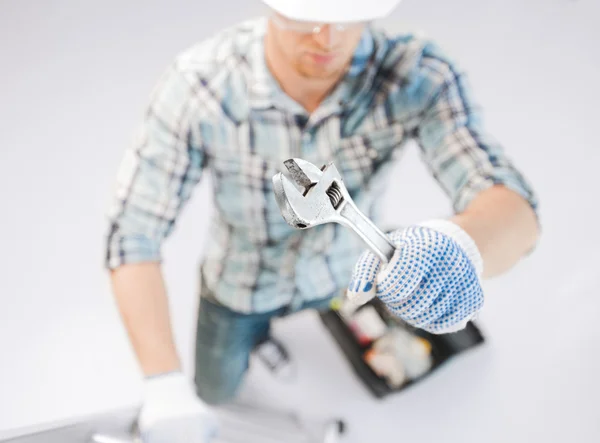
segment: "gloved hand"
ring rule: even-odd
[[[389,237],[397,248],[390,262],[383,266],[377,256],[370,251],[363,253],[356,264],[348,289],[348,297],[357,304],[362,304],[376,296],[396,315],[409,324],[432,333],[441,334],[462,330],[482,307],[484,299],[481,283],[483,264],[482,258],[475,243],[465,231],[454,223],[447,220],[432,220],[421,224],[390,232]]]
[[[140,435],[143,443],[210,443],[216,434],[218,429],[216,415],[209,408],[196,394],[191,384],[183,374],[178,372],[174,372],[149,378],[145,382],[145,396],[138,420]]]

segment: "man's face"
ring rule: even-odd
[[[283,58],[286,62],[290,64],[297,73],[306,78],[327,79],[342,76],[351,60],[365,26],[365,23],[354,23],[345,25],[341,28],[335,24],[325,24],[294,21],[274,13],[270,22],[270,32],[279,57]]]

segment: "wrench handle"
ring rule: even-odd
[[[340,217],[339,223],[343,224],[352,229],[361,237],[375,254],[385,263],[389,262],[393,255],[396,249],[395,245],[388,238],[375,224],[358,209],[352,200],[346,200],[342,203],[342,207],[337,210]]]

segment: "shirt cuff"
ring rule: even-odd
[[[160,262],[162,258],[159,247],[153,242],[144,237],[129,237],[114,237],[109,240],[105,261],[105,267],[111,270],[115,269],[122,265],[127,264],[150,262]]]

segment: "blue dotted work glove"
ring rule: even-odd
[[[482,259],[475,243],[464,230],[454,223],[446,220],[432,220],[428,222],[391,232],[388,236],[397,248],[390,262],[383,266],[377,256],[369,250],[363,253],[355,266],[352,278],[348,288],[348,298],[358,305],[362,304],[376,296],[387,306],[389,310],[409,324],[432,333],[441,334],[462,330],[482,307],[484,299],[481,283],[481,277],[483,265]]]

